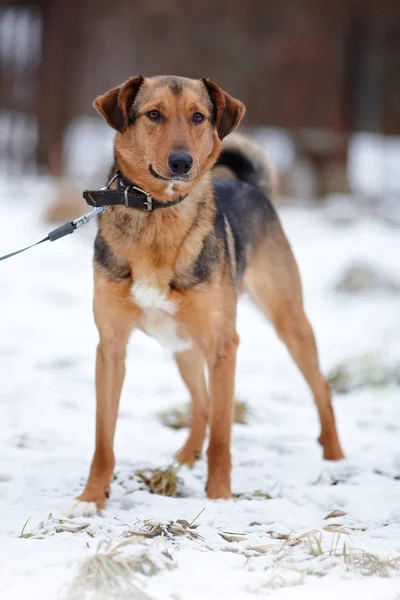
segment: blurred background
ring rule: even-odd
[[[0,5],[0,170],[9,179],[31,172],[82,181],[103,179],[111,158],[111,133],[93,110],[92,101],[99,94],[134,75],[177,74],[195,78],[207,76],[245,103],[248,108],[244,126],[260,140],[277,164],[281,173],[283,194],[292,197],[322,198],[330,194],[348,193],[381,199],[400,196],[400,177],[397,167],[400,157],[400,69],[400,3],[396,0],[339,0],[332,2],[317,0],[205,0],[194,2],[179,0],[16,0]]]

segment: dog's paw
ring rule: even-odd
[[[193,468],[195,462],[201,459],[201,450],[196,450],[189,448],[184,447],[177,453],[175,457],[177,461],[181,464],[185,464],[189,468]]]
[[[209,499],[223,499],[227,500],[232,498],[231,488],[229,479],[225,481],[222,480],[222,478],[209,478],[206,487],[206,494]]]
[[[80,517],[91,517],[97,514],[97,507],[95,502],[87,502],[76,499],[74,499],[68,508],[65,512],[67,517],[71,518]]]

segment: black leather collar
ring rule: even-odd
[[[117,171],[106,187],[99,190],[84,190],[83,197],[90,206],[98,207],[100,206],[119,205],[140,210],[146,212],[151,212],[156,209],[161,208],[168,208],[178,204],[184,200],[187,196],[179,196],[176,200],[164,202],[153,198],[147,192],[130,181]],[[116,182],[117,189],[110,189],[111,183]]]

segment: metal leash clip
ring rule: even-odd
[[[88,213],[86,213],[73,221],[72,222],[76,229],[87,223],[94,217],[98,214],[106,211],[106,206],[101,206],[97,207],[93,207]],[[102,187],[101,190],[104,191],[109,189],[115,180],[119,177],[119,173],[117,171],[109,181],[106,186]]]

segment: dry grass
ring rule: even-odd
[[[247,403],[243,400],[236,399],[235,403],[235,407],[234,422],[238,424],[244,424],[242,425],[248,424],[248,420],[250,415],[250,411]]]
[[[336,393],[345,394],[354,390],[367,387],[381,387],[400,383],[400,374],[399,365],[387,365],[381,356],[374,354],[365,354],[338,365],[329,373],[328,378],[331,386]]]
[[[85,523],[76,523],[75,521],[68,519],[64,519],[54,518],[52,514],[50,513],[45,521],[41,521],[34,529],[32,532],[26,532],[26,529],[31,517],[29,517],[23,526],[19,536],[20,539],[27,539],[31,538],[40,539],[48,535],[52,535],[66,532],[74,534],[89,528],[90,524],[89,522]]]
[[[364,576],[371,575],[375,575],[381,577],[389,577],[400,570],[400,556],[388,559],[384,559],[376,555],[354,547],[352,540],[348,531],[340,524],[330,524],[322,530],[312,530],[296,536],[288,540],[285,544],[294,545],[299,542],[306,541],[309,550],[309,554],[313,557],[331,557],[343,559],[346,566],[350,569]],[[333,534],[330,543],[329,549],[324,550],[323,543],[325,533]]]
[[[171,521],[167,524],[155,523],[148,521],[139,522],[136,530],[129,530],[126,535],[127,539],[112,548],[111,543],[105,544],[100,543],[96,554],[85,561],[80,568],[78,575],[64,596],[64,600],[81,600],[85,598],[95,600],[152,600],[143,589],[143,580],[140,576],[150,577],[165,569],[173,569],[177,566],[164,543],[164,551],[153,550],[151,554],[149,548],[145,546],[147,539],[160,536],[164,539],[168,538],[186,536],[192,539],[203,539],[196,531],[198,525],[194,524],[204,510],[203,508],[191,522],[184,520]]]
[[[190,405],[188,404],[181,407],[168,409],[159,413],[159,419],[164,426],[177,430],[190,427],[191,422]],[[235,405],[234,422],[238,424],[248,424],[249,417],[251,413],[248,406],[247,402],[236,398]]]
[[[141,539],[131,538],[112,548],[108,545],[102,550],[100,545],[95,555],[87,559],[82,565],[76,578],[65,596],[66,600],[80,600],[89,597],[99,600],[152,600],[144,591],[143,586],[137,575],[153,576],[164,568],[174,568],[175,566],[167,552],[163,553],[162,560],[155,560],[146,549],[137,551],[133,554],[127,554],[128,546],[132,549]]]
[[[219,535],[226,541],[231,543],[233,542],[237,542],[246,541],[248,538],[244,535],[239,533],[223,532],[219,532]]]
[[[202,511],[190,522],[182,519],[165,523],[147,521],[139,522],[135,528],[127,532],[128,539],[110,550],[110,543],[104,550],[100,550],[83,564],[77,577],[68,591],[65,600],[82,600],[88,598],[99,600],[151,600],[143,588],[143,576],[151,576],[166,568],[177,567],[166,547],[166,541],[183,537],[188,537],[199,542],[205,542],[204,549],[210,549],[204,539],[197,532],[195,523]],[[268,554],[273,558],[273,576],[263,585],[267,588],[272,589],[302,584],[306,575],[324,577],[336,566],[342,563],[346,569],[362,576],[390,577],[400,572],[400,557],[385,559],[354,547],[349,532],[339,523],[332,523],[321,529],[315,529],[297,534],[280,534],[272,531],[266,532],[276,540],[282,540],[282,544],[276,543],[253,547],[246,544],[248,536],[240,533],[217,532],[228,543],[224,550],[241,554],[249,560],[257,560],[260,556]],[[153,550],[161,544],[153,545],[152,555],[144,540],[158,536],[163,540],[164,551]],[[293,548],[302,545],[308,552],[300,554],[294,566],[293,562]],[[337,510],[329,514],[328,519],[338,516],[341,511]]]
[[[195,522],[205,509],[202,510],[190,523],[183,519],[179,519],[176,521],[171,521],[167,524],[159,523],[161,522],[156,523],[149,521],[139,522],[136,530],[130,530],[128,533],[129,536],[143,536],[146,538],[153,538],[159,536],[163,536],[171,538],[185,536],[194,539],[205,539],[196,532],[198,526]]]
[[[160,420],[163,425],[172,429],[178,430],[189,427],[191,422],[190,413],[190,409],[189,404],[181,408],[172,408],[168,410],[162,411],[159,415]]]
[[[369,553],[359,549],[354,548],[350,548],[343,553],[343,555],[345,562],[350,568],[359,572],[363,575],[375,575],[381,577],[389,577],[395,572],[400,570],[400,556],[385,560],[374,554]]]
[[[339,518],[343,516],[346,516],[347,513],[339,509],[335,509],[323,518],[326,520],[333,518]]]
[[[275,499],[281,497],[282,493],[282,486],[278,483],[274,484],[269,491],[265,490],[257,489],[251,492],[245,492],[233,494],[233,497],[238,500],[266,500]]]
[[[180,497],[179,487],[184,483],[178,474],[179,466],[171,465],[164,468],[151,468],[151,467],[140,469],[135,472],[136,476],[143,482],[150,493],[155,494],[172,497]]]
[[[266,500],[273,499],[274,497],[268,492],[261,490],[256,490],[252,492],[248,492],[233,494],[233,498],[240,500],[244,500],[242,499],[249,500],[259,499]]]

